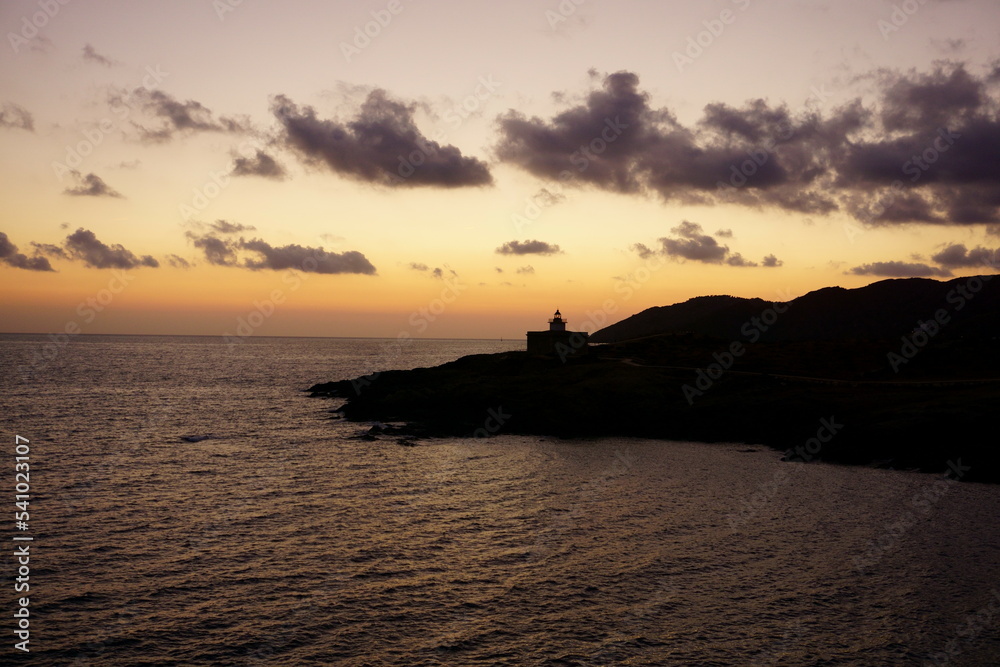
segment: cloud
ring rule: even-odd
[[[78,171],[74,170],[70,173],[79,184],[75,187],[70,187],[64,190],[63,194],[74,196],[87,196],[121,198],[125,198],[121,194],[106,184],[100,177],[93,173],[82,175]]]
[[[629,248],[644,260],[659,254],[677,260],[687,260],[713,264],[724,264],[735,267],[759,267],[758,263],[744,258],[741,253],[731,252],[728,246],[722,245],[712,236],[705,234],[701,224],[683,220],[679,225],[671,229],[672,237],[662,237],[658,239],[660,246],[657,250],[643,243],[632,244]],[[772,254],[763,259],[763,265],[769,267],[780,266],[781,262]],[[718,232],[715,235],[728,236]],[[719,230],[724,232],[729,230]]]
[[[536,117],[530,118],[512,109],[498,118],[501,136],[495,152],[501,160],[515,165],[535,175],[551,179],[563,178],[564,172],[582,182],[621,192],[637,192],[640,188],[641,176],[637,158],[641,151],[639,143],[647,132],[642,119],[647,110],[647,95],[638,91],[638,76],[627,72],[620,72],[606,77],[603,90],[592,92],[584,105],[572,108],[558,115],[548,122]],[[599,153],[592,151],[583,152],[580,147],[602,147]]]
[[[769,254],[763,258],[762,262],[762,266],[770,268],[778,267],[782,266],[784,262],[780,260],[773,254]]]
[[[566,195],[559,193],[555,193],[546,188],[541,188],[532,196],[532,200],[539,206],[545,208],[554,206],[566,200]]]
[[[39,243],[32,241],[31,244],[35,251],[35,255],[46,255],[52,257],[67,259],[71,259],[62,247],[54,244],[43,243]]]
[[[83,60],[86,61],[95,63],[107,67],[112,67],[118,63],[100,54],[88,43],[83,48]]]
[[[34,124],[32,115],[22,107],[13,103],[4,103],[0,110],[0,128],[11,128],[22,129],[30,132],[34,132]]]
[[[683,221],[680,225],[671,229],[671,232],[681,238],[674,238],[664,237],[659,239],[662,247],[662,253],[671,257],[710,263],[720,263],[727,257],[729,250],[727,246],[722,246],[712,237],[704,234],[700,224]],[[729,258],[730,262],[735,266],[742,265],[742,258],[738,254]]]
[[[208,224],[209,228],[215,232],[223,234],[233,234],[246,231],[254,231],[257,229],[253,226],[230,222],[220,219]]]
[[[210,264],[220,266],[235,266],[237,262],[236,250],[239,248],[233,243],[210,234],[199,236],[190,231],[185,234],[192,242],[195,247],[201,249],[204,253],[206,261]]]
[[[4,232],[0,232],[0,262],[12,267],[28,270],[37,271],[54,271],[48,259],[42,256],[28,257],[22,253],[18,252],[18,247],[12,243]]]
[[[108,268],[126,269],[142,267],[158,268],[159,263],[156,259],[148,255],[138,257],[120,244],[108,245],[100,241],[93,232],[79,227],[75,232],[66,237],[63,248],[66,256],[72,259],[82,260],[86,266],[103,269]]]
[[[635,243],[630,246],[630,249],[640,256],[639,257],[643,259],[647,259],[655,255],[657,252],[650,248],[646,245],[642,243]]]
[[[216,118],[209,108],[194,100],[179,101],[164,91],[139,88],[132,92],[129,100],[125,100],[126,95],[120,94],[112,96],[112,105],[130,107],[134,104],[158,124],[152,127],[134,123],[143,141],[155,143],[169,141],[177,136],[199,132],[212,132],[243,133],[250,130],[249,120],[223,116]]]
[[[332,252],[323,249],[291,244],[283,246],[274,246],[261,239],[223,239],[212,234],[198,235],[189,231],[186,235],[196,247],[204,252],[206,260],[213,265],[245,268],[252,270],[275,270],[296,269],[306,273],[333,274],[347,273],[352,274],[375,275],[376,269],[362,253],[356,251]]]
[[[286,147],[294,150],[310,164],[323,164],[332,171],[361,181],[387,185],[453,187],[490,185],[493,181],[487,164],[473,157],[463,156],[459,149],[451,145],[443,146],[426,138],[416,126],[413,116],[417,105],[392,100],[384,90],[371,91],[354,118],[345,122],[318,118],[314,109],[308,106],[300,107],[282,94],[272,99],[271,111],[282,126],[282,141]]]
[[[547,255],[560,254],[562,251],[559,246],[536,240],[519,241],[515,240],[506,243],[496,249],[495,253],[506,255],[523,255],[530,254]]]
[[[758,263],[744,259],[740,253],[734,253],[725,260],[727,265],[738,267],[757,267]]]
[[[516,272],[518,274],[534,274],[535,270],[532,266],[529,265],[518,268]]]
[[[166,257],[168,262],[172,267],[177,268],[187,269],[191,267],[191,263],[187,260],[175,254],[170,254]]]
[[[428,265],[423,263],[411,262],[408,266],[409,269],[420,272],[427,273],[432,277],[436,279],[444,279],[446,271],[452,276],[458,276],[457,272],[449,268],[445,264],[445,268],[437,267],[431,269]]]
[[[372,275],[376,274],[376,269],[362,253],[355,251],[348,251],[340,253],[330,252],[320,248],[305,247],[296,244],[274,247],[259,238],[244,242],[241,238],[239,247],[257,254],[258,258],[252,258],[244,260],[244,266],[252,270],[269,269],[275,270],[298,269],[308,273],[331,274],[339,274],[343,273]]]
[[[887,277],[928,277],[932,276],[943,277],[948,277],[953,274],[948,270],[930,266],[923,263],[913,263],[897,261],[888,261],[886,262],[876,262],[853,267],[847,273],[858,275],[871,275]]]
[[[258,149],[252,158],[242,157],[242,156],[234,158],[234,167],[231,173],[236,176],[258,176],[275,180],[283,180],[287,175],[287,173],[282,165],[276,161],[273,157]]]
[[[1000,270],[1000,248],[992,249],[978,246],[970,251],[964,244],[952,244],[931,257],[932,260],[945,267],[955,268],[989,267],[995,270]]]
[[[715,236],[722,238],[733,238],[733,233],[731,229],[720,229],[715,232]]]
[[[158,268],[160,263],[150,255],[137,256],[119,244],[108,245],[100,241],[93,232],[79,227],[75,232],[65,238],[62,245],[31,242],[38,256],[31,260],[41,267],[35,270],[53,270],[44,255],[62,259],[83,261],[87,267],[104,269],[109,268],[126,269],[142,267]],[[0,251],[5,244],[0,241]],[[6,241],[5,235],[1,241]]]
[[[512,110],[497,117],[500,135],[494,150],[500,160],[542,178],[575,185],[689,204],[728,204],[755,208],[766,207],[813,215],[844,211],[867,223],[889,225],[919,222],[942,224],[1000,223],[1000,162],[994,158],[1000,141],[1000,98],[989,76],[976,77],[961,62],[938,62],[930,73],[879,70],[859,79],[876,81],[881,92],[873,99],[857,97],[825,113],[808,106],[795,110],[757,98],[737,107],[715,102],[705,106],[698,121],[683,125],[669,108],[655,108],[633,72],[610,73],[583,101],[545,120]]]

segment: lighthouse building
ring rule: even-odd
[[[563,359],[580,353],[587,348],[589,336],[584,332],[576,332],[568,331],[566,327],[567,323],[563,318],[559,310],[555,311],[553,318],[549,320],[549,329],[545,331],[527,331],[527,351],[532,354],[556,355]]]

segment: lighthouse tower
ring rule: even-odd
[[[527,351],[532,354],[559,356],[561,360],[583,353],[587,348],[589,335],[584,332],[574,332],[566,330],[567,322],[562,316],[560,311],[556,310],[553,317],[548,321],[550,328],[546,331],[527,331]]]
[[[552,319],[549,320],[549,331],[566,331],[566,321],[562,317],[560,311],[557,309]]]

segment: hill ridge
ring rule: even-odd
[[[992,281],[993,275],[979,275],[941,281],[927,278],[894,278],[878,281],[856,288],[830,286],[811,291],[790,301],[771,301],[756,297],[739,297],[724,295],[697,296],[672,305],[651,307],[593,333],[589,339],[594,343],[610,343],[669,333],[696,333],[734,340],[745,339],[746,324],[771,309],[780,313],[766,330],[758,330],[754,340],[771,341],[836,340],[889,338],[908,334],[923,321],[932,320],[943,310],[948,320],[940,333],[947,337],[963,336],[979,338],[994,338],[1000,328],[1000,281]]]

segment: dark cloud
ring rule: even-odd
[[[755,144],[760,143],[769,138],[777,138],[780,133],[790,127],[791,121],[788,110],[784,107],[772,108],[762,98],[747,103],[743,109],[738,109],[722,103],[713,103],[706,105],[700,122],[703,126],[728,138],[742,139]]]
[[[54,271],[48,259],[42,256],[28,257],[22,253],[18,252],[18,247],[11,242],[5,233],[0,232],[0,262],[12,267],[28,270],[39,271]]]
[[[655,255],[657,252],[650,248],[646,245],[642,243],[636,243],[630,246],[630,250],[638,254],[640,258],[647,259]]]
[[[164,91],[140,88],[133,91],[127,102],[124,95],[112,96],[112,104],[129,107],[136,105],[157,124],[152,127],[135,123],[142,140],[154,143],[168,141],[179,135],[201,132],[214,132],[243,133],[250,130],[250,122],[246,119],[221,116],[217,118],[209,109],[199,102],[193,100],[179,101]]]
[[[272,100],[271,110],[283,128],[282,139],[286,147],[296,150],[308,163],[325,165],[333,171],[362,181],[390,185],[454,187],[488,185],[494,182],[487,165],[476,158],[463,156],[459,149],[451,145],[443,146],[426,138],[416,126],[413,116],[416,106],[393,100],[382,90],[373,90],[368,96],[354,119],[344,122],[318,118],[314,109],[308,106],[300,107],[282,94]]]
[[[457,272],[449,268],[436,267],[432,269],[426,264],[422,263],[412,262],[407,266],[412,270],[427,273],[432,277],[438,279],[444,279],[447,270],[448,274],[452,276],[458,276]]]
[[[727,246],[722,246],[712,237],[703,233],[701,225],[684,220],[679,226],[671,229],[672,233],[679,238],[664,237],[659,239],[662,247],[662,253],[673,258],[679,258],[709,263],[718,263],[726,260],[729,250]],[[734,267],[743,265],[743,258],[737,254],[727,259]]]
[[[715,236],[722,238],[733,238],[733,233],[731,229],[720,229],[715,232]]]
[[[169,263],[172,267],[177,268],[187,269],[191,267],[191,263],[187,260],[175,254],[169,254],[166,258]]]
[[[511,110],[498,118],[501,137],[495,153],[502,160],[516,165],[535,175],[552,179],[574,177],[580,181],[623,192],[639,191],[641,179],[639,161],[642,151],[641,142],[652,128],[646,118],[649,114],[647,95],[638,90],[638,76],[627,72],[620,72],[606,78],[603,90],[591,92],[585,104],[569,109],[548,122],[536,117],[529,118],[520,112]],[[586,150],[593,142],[595,150]]]
[[[565,201],[566,197],[564,194],[553,192],[546,188],[542,188],[531,197],[537,205],[543,207],[548,207],[553,206]]]
[[[519,267],[516,272],[518,274],[534,274],[535,270],[532,266],[528,265],[527,266]]]
[[[296,269],[307,273],[334,274],[346,273],[372,275],[376,274],[376,269],[362,253],[355,251],[336,253],[319,248],[307,247],[294,244],[283,246],[274,246],[261,239],[223,239],[212,234],[200,235],[187,231],[187,236],[197,248],[203,250],[206,260],[211,264],[222,266],[240,267],[252,270],[273,270]]]
[[[232,174],[236,176],[258,176],[275,180],[283,180],[287,175],[285,168],[271,156],[263,151],[258,149],[253,157],[235,157]]]
[[[206,261],[210,264],[221,266],[235,266],[237,262],[236,252],[237,248],[235,244],[231,242],[217,237],[210,234],[201,236],[197,235],[192,232],[187,232],[187,236],[192,242],[195,247],[201,249],[204,253]]]
[[[532,254],[547,255],[558,254],[562,252],[559,246],[536,240],[519,241],[516,240],[505,243],[494,251],[499,254],[510,255],[521,255]]]
[[[272,246],[259,238],[244,242],[241,238],[240,245],[242,249],[256,253],[259,257],[244,260],[244,264],[247,268],[255,270],[264,269],[280,270],[287,269],[299,269],[305,272],[324,274],[339,274],[343,273],[373,275],[377,270],[362,253],[355,251],[348,251],[340,253],[330,252],[320,248],[305,247],[295,244],[277,247]]]
[[[78,183],[77,187],[70,187],[64,190],[64,194],[74,196],[87,196],[121,198],[125,198],[121,194],[106,184],[100,177],[93,173],[89,173],[81,176],[80,172],[74,170],[71,173]]]
[[[952,244],[931,257],[932,260],[945,267],[950,268],[990,268],[994,270],[1000,270],[1000,248],[992,249],[979,246],[970,250],[963,244]]]
[[[740,253],[734,253],[725,259],[726,264],[737,267],[757,267],[758,263],[744,259]]]
[[[108,245],[100,241],[93,232],[79,227],[75,232],[66,237],[64,244],[64,249],[67,256],[73,259],[81,260],[88,266],[94,268],[109,268],[126,269],[142,267],[158,268],[159,263],[156,259],[148,255],[138,257],[120,244]]]
[[[883,128],[891,132],[899,130],[918,131],[946,126],[958,119],[974,117],[984,101],[985,92],[980,82],[972,77],[963,67],[939,68],[929,74],[916,74],[905,76],[889,73],[884,76],[884,93],[881,117]]]
[[[95,63],[107,67],[112,67],[117,64],[115,61],[100,54],[88,43],[83,48],[83,60],[86,61]]]
[[[43,243],[39,243],[32,241],[31,244],[35,250],[35,255],[45,255],[58,258],[67,259],[71,259],[62,247],[54,244]]]
[[[867,78],[875,79],[881,93],[869,103],[859,97],[824,114],[806,106],[797,112],[758,98],[736,108],[722,103],[707,104],[699,121],[685,127],[668,108],[654,108],[632,72],[612,73],[580,103],[547,120],[510,111],[497,118],[501,135],[495,148],[498,158],[543,178],[624,193],[654,194],[666,201],[703,204],[724,203],[756,207],[771,207],[812,215],[843,210],[870,224],[910,223],[965,224],[1000,222],[1000,115],[1000,100],[988,79],[971,74],[962,63],[943,62],[930,73],[879,71]]]
[[[923,263],[914,263],[898,261],[889,261],[885,262],[876,262],[862,265],[851,268],[848,273],[856,275],[871,275],[896,278],[903,277],[949,277],[953,274],[949,270],[930,266]]]
[[[705,233],[700,224],[683,220],[679,225],[671,229],[672,237],[662,237],[658,239],[660,246],[657,250],[642,243],[631,244],[630,249],[644,260],[658,254],[678,260],[687,260],[713,264],[725,264],[736,267],[758,267],[758,263],[743,257],[741,253],[731,252],[728,246],[722,245],[713,237]],[[764,258],[764,266],[773,267],[782,264],[772,254]],[[731,236],[731,234],[719,233],[729,230],[720,230],[716,236]]]
[[[211,230],[222,234],[233,234],[248,231],[254,231],[257,229],[253,226],[230,222],[222,219],[220,219],[213,222],[208,225]]]
[[[13,128],[22,129],[28,131],[34,131],[33,117],[29,112],[17,104],[11,103],[4,103],[0,110],[0,128]]]
[[[127,269],[141,267],[158,268],[159,262],[149,254],[139,257],[119,244],[108,245],[100,241],[93,232],[79,227],[75,232],[67,236],[62,245],[31,242],[39,256],[32,259],[44,267],[37,270],[52,270],[47,261],[42,255],[72,260],[81,260],[88,266],[94,268],[110,268]]]
[[[762,266],[770,268],[779,267],[783,265],[783,261],[778,259],[775,255],[771,254],[764,257],[762,261]]]

